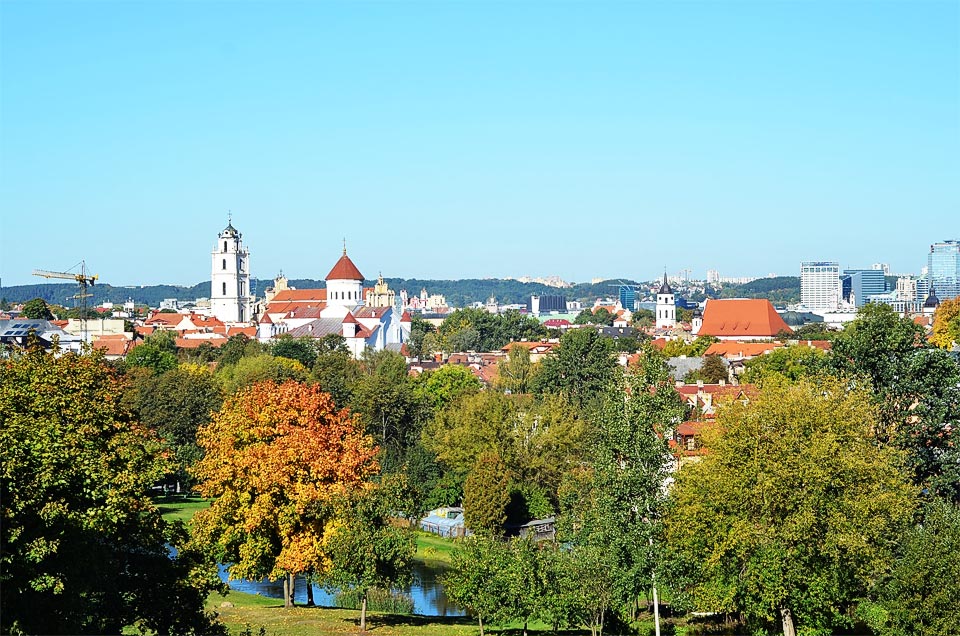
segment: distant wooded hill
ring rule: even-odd
[[[593,284],[585,283],[562,289],[535,283],[524,283],[512,280],[485,279],[437,280],[385,278],[390,288],[397,291],[405,288],[410,295],[418,295],[424,287],[430,294],[443,294],[452,307],[462,307],[474,302],[484,302],[493,296],[501,304],[527,303],[531,295],[563,295],[572,300],[592,301],[599,297],[615,297],[618,291],[616,285],[620,283],[638,284],[630,280],[611,280]],[[122,303],[129,300],[156,308],[162,300],[172,298],[185,302],[210,296],[210,281],[205,281],[192,286],[155,285],[138,287],[119,287],[103,284],[88,288],[92,296],[87,302],[91,307],[105,302]],[[744,285],[727,285],[720,291],[720,298],[738,297],[767,298],[776,303],[799,303],[800,292],[799,277],[777,277],[756,280]],[[73,306],[77,303],[73,298],[78,288],[72,283],[11,286],[0,289],[0,297],[10,302],[20,303],[38,297],[50,304]],[[325,288],[325,282],[311,279],[289,280],[290,285],[300,289]],[[273,280],[254,280],[251,285],[256,295],[261,297],[265,289],[273,285]],[[365,287],[372,287],[375,281],[365,281]]]

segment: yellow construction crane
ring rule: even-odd
[[[85,261],[81,261],[80,266],[80,273],[62,272],[43,270],[34,270],[33,275],[50,278],[73,280],[80,286],[80,292],[72,297],[81,299],[82,307],[81,314],[82,336],[85,343],[87,339],[86,319],[87,307],[86,299],[93,295],[87,293],[87,286],[94,286],[96,281],[100,277],[97,275],[88,276],[85,266]]]

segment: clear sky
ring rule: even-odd
[[[838,260],[845,268],[887,261],[895,271],[920,271],[931,242],[960,236],[960,3],[955,0],[742,2],[52,2],[4,0],[0,4],[0,270],[4,286],[45,281],[30,275],[33,268],[64,270],[82,260],[108,284],[193,284],[210,277],[210,251],[230,211],[249,248],[255,277],[323,278],[340,254],[342,237],[359,269],[368,277],[465,278],[555,274],[576,282],[598,277],[652,278],[659,272],[716,268],[724,275],[798,274],[800,260]]]

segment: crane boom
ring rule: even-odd
[[[98,278],[98,275],[88,276],[84,273],[77,274],[65,272],[59,272],[44,270],[34,270],[33,275],[49,278],[54,278],[70,280],[74,280],[83,286],[89,285],[93,286]]]

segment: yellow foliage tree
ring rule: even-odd
[[[932,342],[937,346],[944,349],[950,349],[954,343],[960,343],[960,298],[942,300],[934,315]]]
[[[314,387],[287,380],[282,384],[267,382],[252,385],[228,400],[208,425],[200,429],[197,439],[205,454],[194,470],[202,496],[216,498],[210,508],[195,515],[194,539],[221,562],[230,564],[230,578],[290,577],[287,604],[291,605],[293,575],[325,572],[330,566],[327,544],[334,528],[334,504],[349,488],[359,485],[377,470],[376,449],[370,437],[364,434],[357,418],[345,410],[337,410],[329,395]]]

